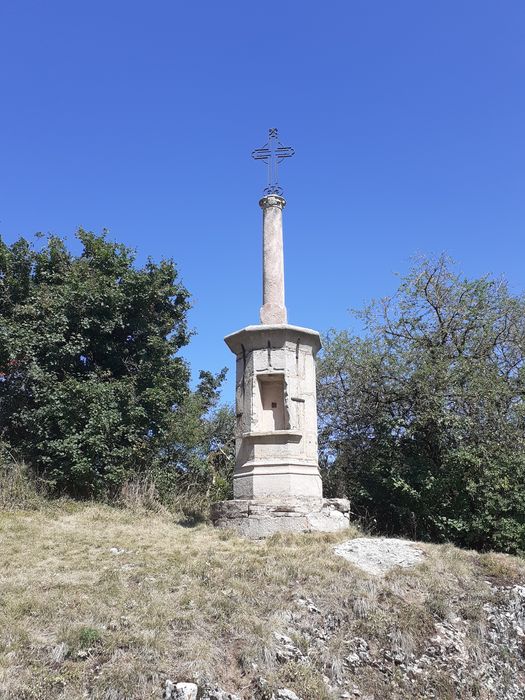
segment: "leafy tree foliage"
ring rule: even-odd
[[[234,435],[235,415],[233,409],[227,405],[218,406],[219,391],[227,372],[226,367],[216,375],[206,371],[201,371],[199,383],[195,391],[189,393],[178,411],[174,413],[170,430],[166,437],[163,459],[172,468],[157,475],[156,480],[159,490],[168,494],[175,492],[187,494],[190,502],[196,498],[209,502],[233,497],[233,468],[235,460],[235,442]]]
[[[437,260],[424,260],[405,277],[395,297],[373,303],[360,314],[368,331],[362,339],[345,332],[331,333],[325,341],[325,350],[319,366],[319,405],[322,453],[328,491],[351,496],[355,511],[382,530],[441,541],[448,540],[467,546],[515,551],[525,551],[525,297],[512,295],[504,281],[488,278],[464,280],[443,257]]]
[[[170,259],[136,268],[132,250],[82,229],[77,235],[83,247],[80,256],[71,255],[61,238],[51,236],[39,251],[22,238],[9,247],[0,238],[0,437],[16,450],[57,490],[85,498],[113,492],[130,476],[150,470],[162,461],[162,448],[172,428],[174,410],[188,397],[188,367],[176,353],[190,340],[186,317],[189,306],[189,293],[179,281],[174,263]]]

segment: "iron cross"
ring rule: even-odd
[[[295,153],[293,148],[283,146],[278,139],[278,130],[272,127],[269,131],[269,141],[261,148],[255,149],[252,153],[252,157],[257,160],[262,160],[266,162],[268,166],[268,185],[264,190],[265,195],[274,194],[281,196],[283,191],[278,182],[278,165],[286,158],[292,157]]]

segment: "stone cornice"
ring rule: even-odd
[[[252,350],[258,348],[266,348],[269,339],[273,348],[281,347],[287,342],[291,342],[296,343],[298,339],[301,344],[310,346],[315,354],[321,349],[321,340],[318,332],[314,330],[302,327],[285,324],[264,325],[262,324],[249,326],[229,335],[224,339],[230,350],[237,355],[242,352],[243,345],[246,350]]]

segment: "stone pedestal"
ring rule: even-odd
[[[214,504],[212,511],[212,518],[215,526],[234,530],[239,534],[252,539],[261,539],[278,533],[335,532],[347,529],[349,525],[349,502],[345,499],[286,499],[237,500],[225,501]]]

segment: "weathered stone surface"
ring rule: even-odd
[[[166,680],[163,696],[164,700],[198,700],[227,700],[241,700],[238,695],[223,690],[216,685],[207,683],[197,685],[196,683],[183,682],[175,683],[170,680]]]
[[[200,689],[199,700],[241,700],[238,695],[225,691],[221,689],[217,686],[212,687],[208,686],[205,686]]]
[[[338,545],[333,549],[336,554],[343,557],[368,573],[378,575],[386,573],[395,566],[406,567],[414,566],[421,561],[424,555],[423,551],[417,547],[415,543],[407,540],[378,537],[380,538],[357,538]]]
[[[249,513],[249,507],[250,501],[242,500],[234,500],[217,502],[213,505],[214,519],[242,517],[246,517]]]
[[[218,523],[218,527],[232,528],[239,534],[252,539],[262,539],[278,533],[299,533],[308,531],[308,523],[305,517],[276,518],[271,516],[265,517],[250,517]]]
[[[288,497],[307,498],[322,498],[322,485],[318,467],[316,390],[315,375],[315,355],[320,347],[319,334],[309,329],[284,324],[280,325],[249,326],[227,337],[226,342],[237,357],[236,374],[236,462],[234,472],[234,498],[239,499],[284,498]]]
[[[269,195],[262,198],[259,203],[263,211],[263,305],[260,310],[260,319],[262,324],[287,323],[287,314],[285,304],[283,240],[282,229],[282,211],[286,203],[283,197],[276,195]]]
[[[244,502],[247,506],[247,510],[238,509],[236,500],[220,502],[212,507],[212,519],[215,526],[234,530],[239,534],[254,539],[261,539],[280,532],[298,533],[307,532],[331,532],[340,531],[348,528],[350,507],[348,502],[343,499],[335,499],[339,502],[334,503],[332,499],[307,499],[301,500],[285,499],[280,504],[275,498],[267,501],[261,500],[249,500]]]
[[[171,680],[167,680],[165,684],[164,695],[164,700],[197,700],[198,687],[195,683],[181,682],[174,684]]]
[[[274,636],[277,642],[276,657],[280,663],[285,663],[289,661],[303,661],[305,658],[303,654],[290,637],[280,632],[274,632]]]
[[[350,504],[348,499],[340,498],[333,498],[331,499],[324,499],[325,507],[330,507],[343,513],[350,513]]]
[[[283,516],[299,514],[304,515],[314,512],[319,512],[323,507],[323,499],[286,499],[278,500],[274,500],[260,501],[248,500],[248,511],[250,515],[265,515],[270,513],[276,516]]]
[[[252,694],[248,695],[249,700],[303,700],[291,690],[287,688],[272,689],[270,685],[266,679],[259,676],[254,679],[252,683]]]
[[[273,693],[272,700],[302,700],[294,692],[288,689],[284,688],[280,688]]]
[[[326,508],[321,511],[322,512],[308,514],[307,518],[309,531],[326,532],[336,532],[347,528],[349,524],[349,520],[348,516],[338,510],[334,510]]]

